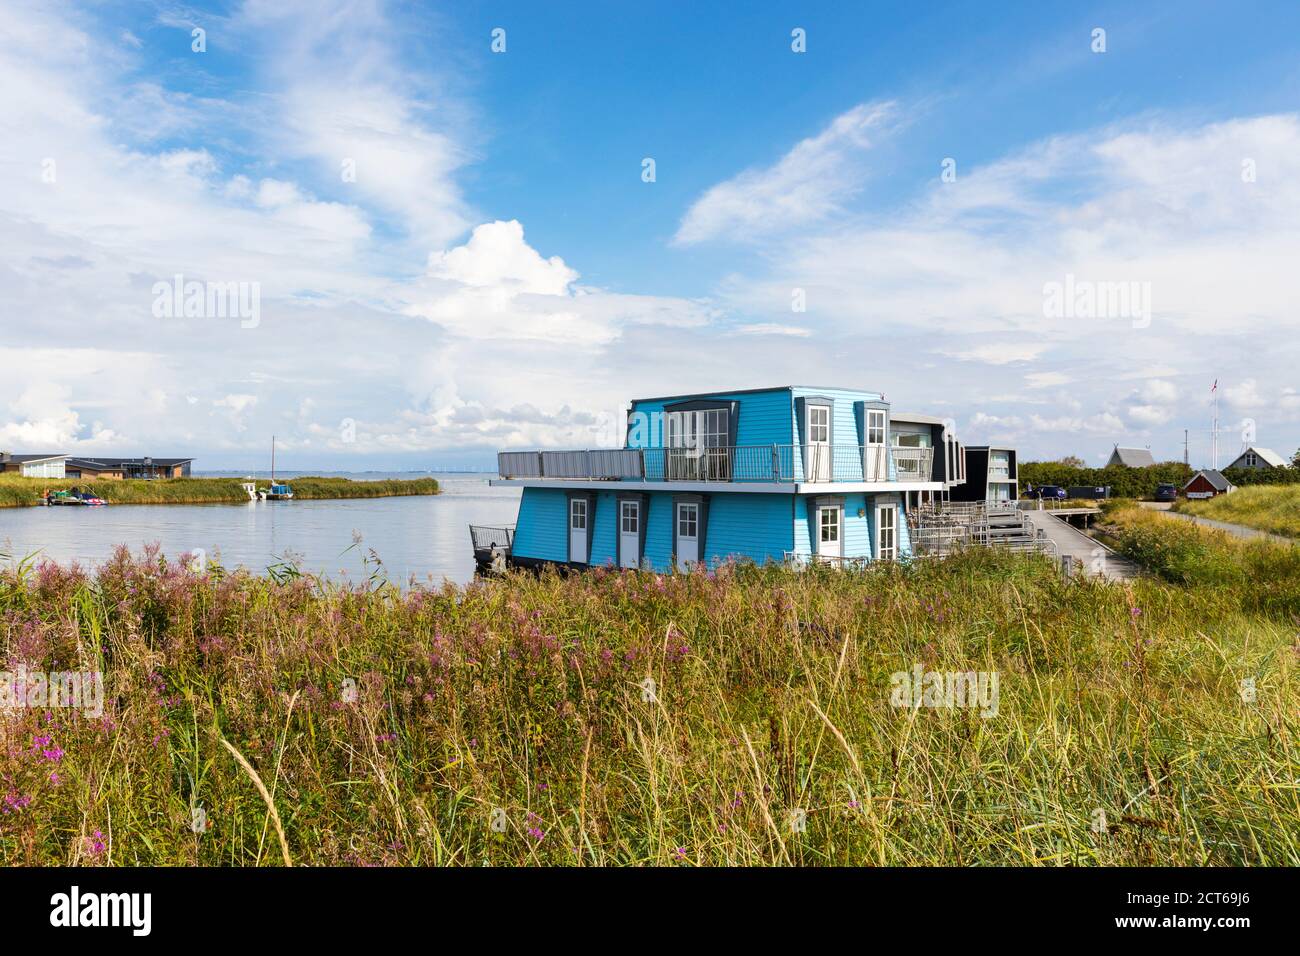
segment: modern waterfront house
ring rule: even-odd
[[[100,478],[117,479],[132,478],[145,479],[190,477],[193,459],[189,458],[91,458],[73,457],[66,454],[16,454],[0,451],[0,472],[18,473],[26,477],[96,479]]]
[[[121,479],[148,479],[190,477],[193,458],[106,458],[102,457],[90,458],[69,457],[66,462],[66,477]]]
[[[942,490],[909,490],[904,492],[906,504],[911,507],[930,502],[948,500],[953,486],[965,484],[965,447],[955,436],[955,421],[920,414],[891,412],[889,419],[891,445],[900,448],[928,448],[933,450],[932,456],[931,475],[933,481],[942,483]]]
[[[16,454],[0,451],[0,472],[20,474],[25,477],[58,478],[65,478],[65,463],[68,456],[61,454]]]
[[[969,502],[1013,502],[1019,497],[1018,488],[1017,457],[1014,449],[1002,447],[980,446],[967,446],[965,450],[966,481],[951,489],[950,500]]]
[[[908,415],[891,422],[890,406],[881,394],[852,389],[788,386],[638,399],[628,411],[626,439],[622,448],[557,451],[511,451],[498,453],[499,478],[491,483],[523,489],[515,529],[474,529],[476,555],[493,545],[508,547],[510,564],[527,565],[646,567],[659,570],[726,559],[852,561],[893,560],[911,553],[906,517],[909,495],[943,496],[965,476],[960,444],[940,419]]]

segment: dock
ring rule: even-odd
[[[1131,560],[1116,553],[1072,526],[1064,517],[1057,517],[1076,509],[1053,509],[1049,510],[1027,510],[1023,512],[1036,529],[1054,544],[1058,555],[1069,556],[1089,573],[1099,574],[1109,580],[1122,581],[1137,577],[1141,572],[1140,566]],[[1097,509],[1078,509],[1084,512]]]

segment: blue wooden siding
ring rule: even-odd
[[[793,549],[792,500],[794,496],[777,494],[712,494],[710,498],[706,551],[706,560],[723,559],[729,556],[753,559],[757,563],[783,560],[785,552]]]
[[[612,492],[601,492],[596,495],[595,518],[589,563],[594,566],[609,564],[617,564],[617,520],[618,500]]]
[[[675,396],[664,400],[640,401],[632,403],[631,412],[660,416],[656,421],[661,422],[664,405],[698,399],[738,402],[737,445],[788,445],[793,443],[790,409],[792,404],[789,389],[781,388],[769,391],[743,394],[697,395]],[[652,436],[630,435],[628,447],[662,447],[665,435],[658,433]],[[656,433],[662,426],[656,424]],[[644,438],[653,438],[649,444]]]
[[[781,560],[794,544],[791,513],[793,496],[777,494],[713,493],[710,498],[705,561],[749,558],[758,563]],[[563,562],[567,559],[567,498],[563,489],[523,489],[513,551],[515,556]],[[673,505],[671,492],[650,492],[648,498],[645,555],[657,570],[667,570],[671,564]],[[596,498],[590,565],[617,565],[618,501],[614,492],[598,492]]]
[[[874,508],[869,499],[875,497],[864,494],[850,494],[845,496],[843,543],[845,556],[872,558],[873,554]],[[858,516],[858,510],[863,510],[863,517]]]
[[[512,551],[516,556],[557,561],[567,561],[567,496],[563,489],[523,488]]]
[[[900,495],[892,493],[871,494],[857,493],[843,495],[844,503],[843,555],[875,560],[876,526],[876,508],[878,504],[895,504],[898,508],[898,550],[900,556],[911,554],[910,541],[903,502]],[[796,497],[794,528],[794,551],[801,555],[814,555],[815,515],[811,514],[808,505],[810,496],[801,495]],[[857,516],[860,509],[866,513],[861,517]]]
[[[804,423],[799,421],[797,398],[825,397],[833,400],[831,441],[834,446],[842,446],[834,458],[834,478],[839,481],[862,481],[862,458],[848,450],[848,446],[861,446],[866,440],[859,422],[858,404],[864,401],[880,401],[882,396],[878,393],[833,388],[797,387],[792,389],[790,414],[794,444],[805,444],[807,440],[803,433]],[[805,480],[802,455],[795,455],[795,480]],[[891,455],[889,461],[888,479],[897,480]]]

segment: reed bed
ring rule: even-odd
[[[671,575],[601,569],[573,576],[515,574],[458,588],[399,590],[378,578],[350,588],[303,576],[286,564],[263,577],[123,551],[97,571],[22,563],[0,575],[0,619],[8,668],[103,670],[107,692],[102,716],[28,706],[2,715],[0,859],[4,864],[151,865],[1295,865],[1300,862],[1297,742],[1297,620],[1250,600],[1249,584],[1191,588],[1149,577],[1118,586],[1082,576],[1064,581],[1047,559],[975,549],[940,562],[882,566],[863,572],[732,565]],[[996,715],[964,707],[894,706],[896,673],[989,672],[1000,680]]]
[[[101,496],[111,504],[176,504],[241,503],[249,500],[239,478],[178,478],[149,480],[63,479],[27,478],[15,475],[0,475],[0,507],[38,506],[44,490],[65,490],[75,487]],[[438,494],[438,482],[432,478],[357,481],[335,477],[301,477],[288,480],[297,499],[336,499]],[[258,489],[270,488],[269,480],[257,479]]]

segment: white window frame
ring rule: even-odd
[[[677,519],[678,524],[677,531],[679,537],[685,537],[694,539],[698,542],[699,520],[699,513],[700,505],[696,502],[677,502]],[[683,529],[689,524],[690,532]]]
[[[620,534],[640,534],[640,502],[632,500],[624,500],[620,502],[619,515],[619,528]],[[632,525],[628,527],[630,520]]]
[[[898,556],[899,540],[898,515],[899,507],[895,502],[876,505],[876,523],[875,531],[877,560],[886,561],[896,561]],[[889,530],[890,540],[887,545],[882,534],[885,530],[883,517],[886,512],[890,513],[891,524]]]
[[[825,555],[839,557],[844,557],[844,512],[840,504],[818,505],[816,511],[814,551],[818,556]],[[832,543],[837,545],[833,553],[824,546]],[[826,534],[828,530],[834,530],[834,538],[829,538]]]
[[[830,423],[831,407],[826,405],[808,404],[807,410],[808,444],[830,444]]]
[[[886,443],[887,417],[885,409],[868,408],[867,412],[866,433],[866,445],[882,445]]]

